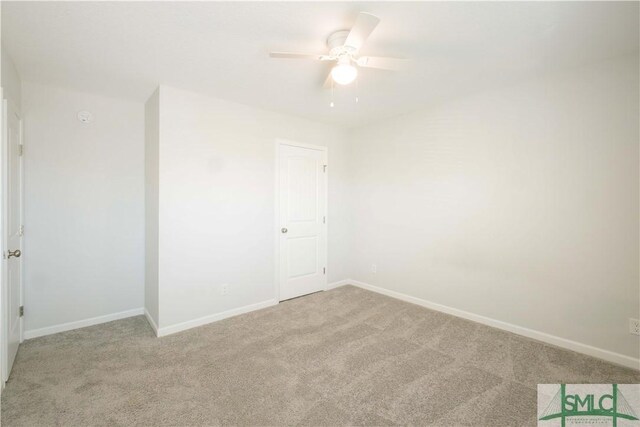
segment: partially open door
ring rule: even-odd
[[[3,273],[4,271],[2,301],[3,316],[2,320],[3,328],[3,364],[2,368],[3,382],[8,379],[14,361],[22,338],[22,257],[22,238],[23,234],[22,217],[22,191],[23,179],[22,156],[23,152],[21,119],[11,102],[4,101],[4,124],[6,125],[3,148],[3,194]]]

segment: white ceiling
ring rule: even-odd
[[[2,2],[2,42],[25,80],[144,101],[160,83],[201,92],[229,100],[350,127],[426,107],[466,92],[474,92],[530,76],[639,51],[639,2],[518,2],[510,3],[476,2],[38,2]],[[361,53],[411,58],[415,62],[409,70],[395,73],[369,69],[361,70],[358,88],[360,103],[354,104],[355,86],[336,89],[336,108],[329,108],[330,92],[320,89],[329,69],[328,64],[301,60],[269,59],[268,50],[326,52],[325,39],[334,30],[350,28],[359,10],[376,14],[382,19]]]

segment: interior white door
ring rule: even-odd
[[[22,171],[21,120],[14,108],[5,102],[7,131],[6,136],[6,186],[4,236],[6,244],[5,253],[6,289],[5,293],[6,301],[5,331],[6,341],[6,363],[3,372],[3,380],[7,380],[17,353],[21,338],[21,272],[22,230]]]
[[[279,267],[280,301],[326,289],[326,263],[327,255],[326,222],[327,198],[327,153],[324,147],[312,148],[308,147],[279,144],[279,226],[277,232],[279,236]]]

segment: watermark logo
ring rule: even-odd
[[[638,415],[640,411],[640,384],[538,384],[538,426],[545,427],[607,426],[622,427],[631,426],[640,427],[640,421]]]

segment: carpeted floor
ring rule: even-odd
[[[20,348],[12,374],[2,398],[2,426],[176,425],[387,425],[391,424],[500,426],[535,425],[537,383],[640,383],[640,374],[614,365],[350,286],[286,301],[280,305],[158,339],[142,316],[26,341]]]

